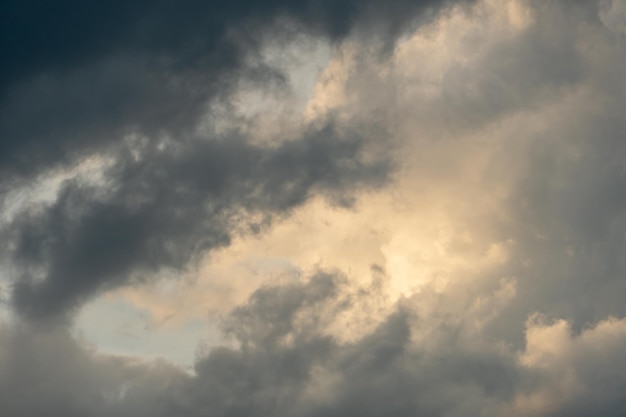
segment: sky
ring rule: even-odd
[[[10,417],[389,416],[501,417],[622,416],[626,413],[626,122],[626,0],[192,0],[58,1],[4,0],[0,4],[0,413]]]

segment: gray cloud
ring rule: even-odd
[[[428,285],[388,306],[382,276],[370,287],[360,287],[339,273],[322,273],[295,283],[263,287],[223,319],[224,336],[233,344],[201,350],[192,376],[164,363],[149,363],[98,354],[52,323],[15,323],[0,330],[0,414],[14,416],[262,416],[429,415],[456,416],[621,416],[625,407],[626,312],[622,298],[626,294],[624,168],[626,126],[622,116],[626,103],[624,39],[600,20],[598,2],[556,2],[546,3],[522,2],[533,13],[530,25],[478,52],[480,58],[446,68],[440,91],[421,100],[371,92],[391,91],[375,76],[376,66],[351,76],[348,85],[358,91],[353,120],[362,120],[379,110],[381,125],[412,116],[413,137],[426,156],[406,153],[406,158],[426,164],[422,172],[440,180],[476,148],[492,146],[482,155],[477,188],[502,188],[497,209],[462,219],[486,234],[470,235],[476,246],[497,242],[506,254],[495,267],[471,270],[440,292]],[[224,245],[239,233],[256,233],[318,193],[343,206],[357,191],[385,183],[392,166],[387,154],[371,159],[377,138],[357,134],[340,123],[329,123],[272,147],[257,145],[236,132],[208,139],[196,137],[186,129],[200,114],[180,112],[180,123],[162,119],[159,111],[145,114],[146,126],[156,127],[133,142],[102,143],[97,155],[112,159],[100,183],[66,180],[56,202],[20,213],[3,232],[3,252],[11,258],[20,274],[12,300],[23,316],[40,318],[70,312],[95,293],[168,270],[192,265],[197,256]],[[340,40],[348,29],[326,20],[310,26]],[[427,148],[436,142],[452,149],[433,162]],[[389,100],[416,105],[396,112]],[[369,2],[354,20],[367,23]],[[489,252],[480,247],[470,256],[487,257]],[[393,92],[405,93],[412,86],[407,83]],[[89,143],[82,154],[97,153]],[[355,328],[359,337],[343,337]]]
[[[25,211],[3,231],[5,258],[16,268],[15,306],[33,316],[53,315],[78,306],[89,294],[130,281],[130,275],[157,273],[164,268],[181,268],[201,252],[228,244],[237,225],[236,214],[253,213],[266,218],[289,211],[313,193],[332,194],[333,201],[345,204],[356,186],[381,184],[389,169],[389,161],[366,162],[364,145],[356,133],[337,133],[332,125],[272,150],[255,147],[239,133],[197,140],[197,129],[211,122],[213,105],[230,102],[232,87],[246,80],[271,91],[285,82],[281,69],[269,67],[261,53],[264,44],[282,42],[294,32],[338,42],[353,33],[392,42],[405,26],[426,13],[446,8],[448,1],[400,1],[386,2],[302,2],[298,1],[187,3],[133,1],[96,6],[66,0],[51,7],[25,2],[6,2],[2,4],[0,42],[4,55],[0,69],[0,174],[0,189],[4,195],[40,176],[71,167],[89,158],[117,158],[103,176],[107,186],[85,186],[80,180],[66,181],[55,204]],[[128,137],[141,137],[142,143],[129,152]],[[164,140],[171,144],[165,151],[156,150]]]
[[[518,295],[489,329],[508,340],[523,344],[523,324],[531,312],[540,311],[554,317],[570,318],[577,332],[609,316],[622,317],[626,315],[624,302],[626,266],[624,262],[625,239],[624,160],[626,153],[626,127],[622,115],[626,102],[626,89],[620,80],[625,65],[624,38],[615,35],[599,18],[601,2],[517,2],[527,14],[519,28],[499,27],[502,14],[489,15],[490,3],[470,18],[452,22],[469,26],[460,38],[453,29],[441,29],[451,38],[438,38],[440,26],[429,27],[425,33],[437,42],[462,42],[458,49],[450,48],[462,56],[457,60],[453,57],[435,71],[417,69],[403,73],[401,69],[384,76],[376,65],[355,72],[347,82],[359,98],[342,106],[358,115],[382,114],[383,124],[399,126],[394,132],[413,151],[427,156],[405,162],[416,174],[446,186],[458,179],[457,166],[471,165],[476,154],[487,157],[486,165],[476,164],[477,187],[475,200],[495,198],[488,191],[498,190],[498,208],[488,214],[474,215],[472,204],[456,203],[476,217],[456,225],[507,247],[507,261],[483,275],[466,280],[459,277],[455,288],[448,290],[464,300],[476,297],[503,277],[516,278]],[[487,29],[477,31],[474,25],[483,18]],[[406,47],[423,59],[422,49]],[[366,101],[375,94],[380,100]],[[450,187],[461,195],[466,191]]]
[[[361,184],[380,184],[388,170],[387,161],[364,162],[361,140],[352,132],[347,140],[340,140],[333,126],[306,135],[274,150],[256,148],[240,135],[194,140],[198,128],[211,120],[211,105],[230,102],[230,89],[245,79],[270,91],[285,82],[280,69],[268,67],[259,49],[268,42],[285,38],[294,31],[338,41],[356,30],[365,35],[392,40],[410,22],[427,10],[445,8],[448,1],[400,1],[388,2],[258,2],[240,1],[215,3],[127,2],[95,6],[69,1],[50,7],[25,2],[3,2],[0,42],[5,53],[0,70],[0,170],[3,195],[49,170],[70,167],[88,158],[119,158],[105,174],[107,186],[83,186],[80,181],[66,182],[56,204],[22,213],[4,232],[6,254],[19,264],[15,298],[17,308],[39,317],[72,308],[94,291],[119,285],[136,272],[158,273],[162,267],[180,268],[202,251],[228,244],[236,224],[235,213],[243,211],[271,218],[303,202],[312,192],[332,193],[336,202],[346,198]],[[137,162],[126,149],[130,135],[148,141],[131,152],[142,154]],[[177,142],[165,151],[156,151],[162,140]],[[33,269],[39,274],[40,284],[34,284]],[[288,30],[287,20],[297,25]]]
[[[237,308],[225,319],[224,330],[239,344],[238,348],[215,348],[199,358],[192,377],[162,363],[139,363],[126,359],[98,355],[79,345],[62,330],[35,331],[27,327],[4,328],[0,336],[1,383],[0,410],[9,415],[141,416],[260,415],[292,416],[397,415],[501,416],[518,415],[550,416],[583,415],[600,410],[607,416],[622,415],[624,376],[606,363],[623,363],[622,353],[626,341],[626,324],[622,321],[606,321],[576,337],[568,333],[565,323],[529,322],[527,346],[520,353],[481,334],[471,325],[481,314],[469,313],[464,318],[447,316],[436,310],[433,316],[418,315],[415,303],[422,300],[404,300],[388,315],[383,315],[373,330],[355,342],[341,342],[326,331],[335,314],[348,312],[359,304],[381,296],[375,288],[356,290],[342,275],[319,273],[307,282],[262,288],[253,295],[248,303]]]
[[[0,351],[2,399],[0,409],[3,414],[18,416],[99,416],[114,415],[115,411],[133,415],[165,415],[150,413],[158,410],[161,404],[157,397],[186,380],[187,376],[180,371],[164,363],[147,365],[129,360],[94,355],[93,351],[75,340],[63,330],[53,328],[3,327],[0,331]],[[137,386],[132,395],[133,399],[125,402],[123,409],[117,403],[131,385]],[[142,399],[150,402],[141,403]]]
[[[206,111],[207,102],[226,91],[233,81],[245,75],[262,82],[267,69],[259,63],[259,49],[267,40],[288,37],[293,30],[338,41],[355,30],[391,40],[421,12],[446,7],[450,2],[441,0],[397,1],[258,1],[201,2],[143,1],[115,2],[97,6],[69,0],[51,6],[27,2],[9,1],[3,3],[0,41],[3,57],[0,73],[0,171],[4,177],[32,175],[43,169],[103,148],[129,132],[151,135],[158,132],[174,135],[191,130]],[[281,19],[293,22],[296,28],[290,31],[279,29]]]
[[[349,204],[349,198],[362,188],[379,185],[386,179],[390,166],[385,156],[367,157],[367,139],[357,136],[344,136],[332,124],[306,133],[303,137],[272,148],[252,145],[234,134],[221,140],[195,140],[171,143],[160,150],[149,142],[132,147],[122,154],[116,154],[113,165],[107,168],[102,182],[94,186],[73,178],[65,182],[56,201],[50,206],[36,206],[18,215],[4,231],[5,251],[14,261],[21,275],[14,292],[15,307],[26,315],[41,318],[71,311],[93,293],[120,285],[136,277],[140,280],[165,268],[182,269],[191,261],[211,250],[229,244],[233,234],[258,232],[264,229],[275,215],[282,215],[306,201],[312,193],[324,194],[334,203]]]
[[[525,97],[509,109],[504,117],[528,116],[536,125],[497,139],[518,144],[513,153],[507,146],[495,155],[492,173],[500,172],[504,176],[510,175],[511,187],[505,200],[506,219],[495,223],[502,240],[510,239],[514,244],[509,261],[495,274],[517,277],[517,296],[493,326],[501,334],[522,344],[524,335],[519,329],[531,311],[540,311],[552,317],[570,319],[576,333],[609,316],[624,317],[626,313],[621,299],[626,290],[623,278],[626,274],[623,260],[625,245],[624,215],[626,210],[623,163],[626,147],[623,139],[626,133],[621,110],[626,103],[626,90],[616,80],[625,62],[622,41],[611,36],[598,18],[598,4],[594,2],[579,3],[534,5],[535,23],[516,50],[541,50],[546,45],[558,46],[558,52],[545,57],[536,56],[520,63],[518,76],[509,75],[506,79],[521,80],[529,73],[536,77],[528,87],[516,88],[512,91],[535,91],[536,95]],[[478,125],[477,129],[487,129],[502,120],[501,116]],[[490,97],[492,90],[486,87],[483,94]],[[599,49],[585,47],[592,41]],[[559,68],[566,71],[553,78]]]
[[[581,71],[579,79],[561,93],[557,110],[550,112],[547,126],[526,136],[528,148],[515,157],[523,170],[515,180],[506,205],[512,221],[502,227],[516,242],[515,258],[505,273],[519,278],[519,304],[514,308],[519,320],[530,310],[541,311],[556,317],[566,317],[572,321],[577,332],[609,316],[624,317],[626,313],[620,296],[626,291],[623,278],[626,274],[626,266],[623,261],[626,239],[624,217],[626,210],[623,161],[626,156],[626,126],[620,113],[626,102],[626,89],[617,80],[625,62],[623,42],[611,36],[599,20],[597,5],[590,2],[578,6],[569,13],[568,6],[549,7],[543,19],[557,21],[571,32],[570,40],[576,64]],[[597,42],[598,52],[584,47],[589,38]],[[515,165],[511,155],[499,155],[506,161]]]

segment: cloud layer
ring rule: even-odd
[[[56,203],[24,212],[3,231],[4,251],[19,268],[14,300],[18,309],[34,316],[62,314],[101,288],[110,288],[130,280],[133,273],[148,269],[154,274],[164,267],[180,268],[201,251],[226,245],[239,225],[233,218],[259,213],[263,223],[305,201],[311,193],[333,194],[335,202],[346,204],[355,188],[383,183],[390,165],[380,157],[364,157],[362,127],[349,126],[338,132],[332,119],[302,129],[280,147],[254,147],[249,136],[239,131],[216,133],[213,106],[230,104],[232,88],[242,83],[263,84],[265,90],[279,89],[285,80],[279,68],[269,67],[261,51],[267,44],[284,42],[296,30],[338,42],[355,30],[391,40],[424,11],[446,7],[446,2],[387,2],[383,8],[379,2],[263,2],[180,3],[136,1],[95,6],[66,1],[52,7],[11,1],[3,5],[0,42],[5,55],[0,73],[0,118],[2,188],[5,194],[39,176],[51,176],[51,170],[69,169],[89,159],[106,164],[100,183],[85,186],[75,179],[65,182]]]
[[[58,8],[60,31],[47,38],[21,28],[1,34],[10,60],[0,68],[0,136],[8,138],[0,153],[4,214],[0,228],[3,273],[12,319],[0,328],[0,414],[14,416],[351,416],[408,415],[475,416],[622,416],[625,410],[626,294],[625,120],[626,86],[622,81],[626,60],[623,1],[568,1],[484,0],[477,2],[288,2],[206,4],[132,3]],[[77,335],[72,323],[87,302],[102,294],[125,300],[171,330],[190,317],[220,322],[221,341],[198,346],[192,373],[162,360],[106,354]],[[271,57],[287,45],[306,57],[308,47],[319,40],[331,53],[306,103],[295,102],[292,68]],[[102,26],[61,25],[79,17],[102,16]],[[27,3],[7,3],[3,19],[17,19]],[[32,13],[32,24],[53,30],[48,19]],[[220,319],[206,317],[210,308],[220,309]],[[190,271],[196,281],[178,285]],[[170,282],[167,292],[153,283]],[[74,29],[84,35],[74,44]]]
[[[101,356],[80,345],[63,331],[50,329],[44,332],[20,326],[3,330],[0,354],[1,411],[12,416],[32,415],[105,416],[122,414],[132,416],[265,415],[269,413],[280,416],[355,415],[375,416],[385,412],[397,415],[501,416],[581,416],[597,413],[616,417],[623,412],[626,381],[621,370],[626,339],[626,321],[609,318],[575,336],[565,320],[550,322],[536,315],[526,323],[526,345],[520,351],[486,337],[475,321],[489,319],[480,308],[470,308],[464,316],[455,316],[437,307],[425,314],[426,297],[406,299],[387,315],[363,317],[358,306],[380,302],[380,284],[355,290],[345,277],[326,273],[315,275],[306,283],[262,288],[224,320],[224,332],[233,337],[236,347],[215,348],[199,357],[193,377],[163,362],[145,363],[134,360]],[[343,315],[345,324],[367,325],[373,329],[357,340],[341,342],[333,336],[333,323]],[[507,291],[490,294],[491,301],[502,297]]]

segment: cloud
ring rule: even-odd
[[[361,196],[353,210],[340,212],[314,201],[299,207],[294,216],[273,225],[260,237],[236,240],[230,251],[225,250],[200,272],[197,286],[143,300],[131,297],[145,307],[172,311],[187,300],[195,300],[191,315],[197,318],[216,305],[222,308],[244,299],[260,282],[283,272],[294,280],[319,266],[339,267],[357,282],[367,278],[371,263],[383,266],[389,275],[391,298],[426,291],[445,294],[450,314],[460,315],[477,300],[500,286],[501,281],[515,282],[515,295],[482,330],[521,349],[524,344],[524,322],[535,312],[569,320],[575,334],[610,316],[624,317],[623,213],[623,134],[625,129],[621,114],[626,96],[621,77],[623,43],[601,22],[599,2],[537,4],[513,0],[503,5],[496,1],[483,1],[470,12],[453,10],[399,42],[388,62],[372,58],[370,46],[353,40],[342,45],[321,77],[308,108],[316,115],[336,115],[339,125],[372,122],[385,127],[384,136],[396,165],[389,182],[375,192]],[[266,268],[269,258],[285,267]],[[135,293],[151,293],[141,287]]]
[[[0,150],[0,170],[4,177],[34,175],[42,170],[106,148],[130,132],[152,137],[164,133],[174,136],[193,130],[204,115],[209,101],[228,94],[229,87],[243,77],[263,83],[269,78],[281,79],[279,72],[264,65],[260,52],[267,43],[273,41],[283,42],[295,31],[338,41],[356,30],[392,40],[409,23],[424,12],[447,6],[451,2],[434,0],[380,2],[376,1],[299,1],[279,0],[261,3],[247,0],[217,3],[158,1],[114,2],[101,7],[68,0],[51,6],[27,2],[10,1],[3,4],[1,25],[4,29],[0,39],[4,56],[0,72],[0,135],[3,139]],[[293,30],[280,24],[283,20],[292,22]]]
[[[179,370],[165,363],[146,364],[129,359],[99,356],[93,350],[77,342],[65,330],[56,328],[36,329],[23,326],[11,327],[3,326],[0,332],[0,362],[2,370],[0,374],[0,384],[2,390],[0,410],[4,414],[16,416],[51,416],[61,414],[69,416],[101,416],[112,415],[116,412],[123,412],[129,415],[156,415],[149,412],[159,410],[161,404],[154,402],[159,395],[185,380],[187,376]],[[132,400],[126,401],[122,410],[118,401],[126,396],[128,391],[133,391]],[[141,404],[142,400],[150,401],[151,405],[147,403]]]
[[[372,3],[342,3],[351,18],[339,25],[313,9],[310,22],[281,2],[260,24],[226,8],[234,43],[243,47],[242,61],[210,74],[233,83],[199,96],[204,108],[173,124],[159,113],[149,115],[168,128],[125,132],[76,152],[55,156],[65,167],[56,197],[12,212],[2,231],[3,251],[16,275],[12,301],[22,316],[0,331],[0,412],[7,415],[250,416],[264,415],[315,416],[373,415],[520,416],[623,415],[625,327],[624,152],[626,89],[623,82],[624,42],[615,25],[618,2],[483,0],[470,9],[450,7],[410,35],[398,37],[382,60],[376,38],[406,19],[382,13],[381,27]],[[222,341],[199,346],[192,374],[162,362],[107,356],[71,334],[71,326],[43,318],[69,317],[93,296],[129,284],[145,284],[164,274],[190,270],[198,266],[198,286],[187,285],[178,293],[152,297],[150,284],[113,294],[166,319],[173,304],[195,319],[219,296],[221,309],[251,294],[221,318]],[[307,35],[325,33],[337,46],[298,122],[256,133],[249,128],[276,109],[260,109],[254,122],[234,113],[233,96],[253,85],[272,96],[288,78],[236,36],[242,26],[277,42],[288,19]],[[34,171],[52,174],[42,163]],[[275,270],[288,271],[278,279],[271,275]],[[13,182],[21,173],[11,166]],[[261,79],[274,84],[245,83]]]
[[[327,195],[336,203],[346,206],[359,188],[383,184],[392,164],[365,147],[365,142],[374,143],[373,134],[362,134],[365,125],[338,126],[332,116],[292,131],[276,132],[276,141],[263,148],[244,127],[248,120],[235,114],[221,115],[219,108],[233,109],[236,91],[256,88],[269,96],[289,89],[288,76],[267,57],[267,48],[313,37],[336,43],[350,36],[391,44],[411,24],[454,3],[445,1],[341,2],[277,1],[265,2],[238,1],[215,4],[134,1],[96,6],[67,1],[51,6],[12,1],[3,4],[0,41],[5,56],[0,67],[0,171],[4,205],[13,204],[7,196],[42,179],[72,170],[89,160],[104,165],[101,182],[85,185],[77,173],[62,184],[56,202],[26,209],[3,229],[5,260],[14,271],[16,308],[32,317],[62,314],[76,307],[90,295],[168,268],[181,269],[201,253],[229,244],[231,237],[249,226],[255,230],[276,215],[285,214],[315,194]],[[237,119],[240,127],[225,132],[219,126],[228,118]],[[239,217],[255,214],[260,218],[257,225],[240,225]],[[286,138],[290,143],[275,145]]]
[[[233,234],[258,232],[266,228],[274,215],[282,215],[304,202],[313,193],[325,194],[339,203],[347,204],[345,198],[363,188],[384,182],[389,170],[388,160],[367,158],[366,139],[357,136],[345,137],[331,124],[274,148],[255,146],[236,136],[217,141],[211,140],[169,144],[162,148],[147,143],[118,154],[103,175],[104,181],[95,186],[72,179],[66,181],[54,203],[47,207],[35,207],[18,215],[5,231],[6,250],[20,267],[22,276],[15,286],[14,301],[18,310],[38,318],[65,313],[80,305],[84,299],[101,290],[113,288],[131,279],[157,273],[165,268],[182,269],[197,256],[229,244]]]
[[[601,21],[602,9],[599,2],[549,3],[483,1],[468,13],[453,11],[398,44],[391,65],[378,65],[357,45],[336,59],[327,72],[328,81],[319,87],[319,107],[355,119],[375,118],[390,129],[400,161],[395,183],[385,190],[390,196],[376,214],[368,213],[371,222],[384,222],[371,254],[371,259],[383,257],[393,280],[405,275],[399,286],[409,293],[425,284],[463,299],[476,296],[502,278],[516,277],[519,295],[491,329],[521,345],[523,341],[522,327],[529,313],[536,311],[570,319],[576,331],[611,315],[622,318],[626,313],[619,299],[624,292],[623,231],[625,207],[623,197],[624,122],[620,112],[626,102],[626,90],[618,80],[624,66],[623,39],[614,36]]]
[[[610,0],[602,2],[600,12],[600,17],[603,23],[610,29],[616,33],[626,33],[626,3],[622,0]]]
[[[36,330],[26,327],[3,328],[0,339],[1,412],[16,416],[57,414],[91,416],[166,416],[231,415],[252,416],[272,414],[278,416],[359,415],[372,416],[388,413],[398,415],[435,414],[457,416],[541,416],[584,415],[601,410],[605,416],[620,415],[623,405],[622,394],[626,380],[619,370],[626,339],[625,321],[609,318],[574,336],[565,320],[550,322],[535,315],[526,323],[526,346],[520,352],[483,334],[473,323],[485,315],[482,309],[473,310],[463,317],[453,317],[435,307],[428,315],[417,311],[426,299],[404,299],[389,312],[370,318],[370,329],[354,341],[339,341],[329,326],[337,314],[346,314],[353,320],[359,320],[358,306],[381,297],[380,286],[356,288],[343,276],[332,273],[318,273],[306,282],[262,288],[224,319],[224,330],[237,346],[213,348],[199,356],[193,376],[160,362],[142,362],[100,355],[76,342],[62,330]]]

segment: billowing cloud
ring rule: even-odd
[[[7,415],[132,416],[268,415],[286,416],[353,415],[377,416],[384,412],[402,416],[426,414],[458,416],[539,416],[588,415],[596,412],[615,417],[623,412],[626,379],[621,371],[626,340],[626,322],[609,317],[575,336],[565,320],[551,322],[534,315],[526,325],[526,346],[519,351],[489,338],[475,324],[477,319],[488,319],[483,308],[469,308],[465,316],[451,316],[439,308],[418,312],[426,299],[407,299],[395,306],[391,312],[364,317],[358,307],[379,302],[381,284],[356,289],[341,275],[320,273],[304,283],[262,288],[224,320],[224,330],[235,344],[201,353],[192,376],[162,362],[143,362],[99,355],[74,340],[61,330],[38,331],[24,327],[3,329],[0,348],[1,411]],[[371,328],[355,340],[341,341],[333,337],[335,319],[344,316],[347,323]],[[490,305],[503,297],[495,291],[485,303]]]
[[[147,1],[118,2],[96,6],[68,0],[48,6],[31,2],[9,1],[2,5],[0,26],[4,27],[0,39],[3,57],[0,73],[0,134],[3,138],[0,150],[0,169],[4,176],[30,175],[88,153],[104,149],[129,132],[152,136],[163,133],[178,136],[194,129],[206,110],[208,101],[227,92],[230,85],[242,77],[262,83],[273,77],[280,79],[280,74],[263,64],[260,54],[262,47],[270,41],[285,42],[293,32],[317,35],[335,41],[346,37],[355,30],[391,40],[424,12],[436,10],[451,3],[442,0],[396,1],[271,1],[262,3],[244,0],[214,3],[197,2]]]
[[[182,268],[197,254],[229,244],[232,233],[262,230],[275,214],[285,213],[306,200],[312,192],[344,194],[363,184],[374,185],[385,179],[388,168],[385,160],[363,160],[363,139],[358,137],[342,138],[329,126],[294,141],[289,141],[275,149],[255,147],[236,137],[228,137],[217,143],[213,141],[195,141],[191,143],[166,145],[162,149],[148,144],[118,156],[105,173],[106,185],[84,185],[76,180],[68,180],[51,206],[24,211],[14,219],[5,234],[6,250],[19,263],[24,274],[16,284],[15,301],[17,309],[36,317],[52,316],[75,306],[86,297],[101,289],[111,288],[131,278],[135,274],[158,273],[163,267]]]
[[[378,237],[360,235],[364,239],[378,239],[379,245],[369,252],[378,263],[386,263],[393,282],[402,273],[407,281],[398,285],[406,292],[425,283],[461,297],[475,297],[503,277],[517,278],[519,296],[494,326],[501,332],[515,331],[518,343],[523,336],[520,330],[529,313],[539,311],[571,319],[577,331],[610,315],[622,317],[626,314],[620,299],[624,291],[624,234],[623,167],[626,126],[621,115],[626,99],[626,90],[620,80],[624,63],[624,41],[603,24],[601,4],[592,2],[538,4],[520,1],[500,2],[484,1],[472,10],[472,14],[451,13],[398,45],[392,65],[379,65],[367,60],[367,52],[347,51],[329,69],[329,81],[320,86],[321,103],[313,103],[319,111],[337,111],[351,118],[381,118],[391,130],[403,163],[383,207],[368,213],[370,222],[385,222]],[[349,74],[344,80],[336,74]]]
[[[466,7],[445,2],[391,2],[388,10],[374,2],[228,4],[213,27],[197,7],[198,16],[136,4],[111,47],[58,56],[65,65],[53,65],[45,55],[31,56],[33,72],[4,72],[11,85],[3,93],[11,132],[33,138],[28,128],[50,133],[46,143],[29,139],[7,148],[5,213],[1,231],[10,310],[16,314],[0,333],[0,413],[9,415],[152,416],[319,416],[374,415],[511,416],[623,416],[624,408],[626,333],[625,228],[626,84],[622,81],[626,60],[622,1],[577,1],[483,0]],[[82,339],[81,328],[97,324],[84,303],[103,293],[98,312],[117,300],[137,309],[147,333],[163,325],[171,335],[194,320],[220,324],[221,335],[199,343],[191,372],[147,355],[114,356]],[[293,68],[279,63],[282,45],[304,57],[317,41],[329,59],[314,54],[316,67],[323,67],[310,94],[292,95]],[[54,105],[53,95],[82,101],[88,84],[117,98],[117,88],[126,84],[128,112],[86,107],[84,117]],[[66,115],[38,125],[27,124],[31,110]],[[78,327],[55,318],[78,318]],[[35,97],[48,97],[38,108]]]
[[[2,233],[16,284],[14,296],[17,309],[33,316],[62,314],[98,290],[112,288],[143,272],[182,267],[198,254],[228,244],[233,233],[249,227],[255,230],[268,222],[274,214],[284,214],[316,193],[332,195],[333,202],[346,205],[358,187],[380,184],[386,179],[390,162],[364,147],[375,138],[362,138],[364,126],[336,126],[332,118],[300,129],[283,145],[256,146],[252,137],[240,128],[219,131],[216,108],[233,104],[230,93],[246,82],[270,93],[285,87],[284,73],[269,64],[262,50],[273,43],[285,43],[293,31],[337,42],[357,30],[360,35],[392,41],[407,25],[424,14],[447,6],[447,2],[434,1],[360,2],[241,2],[219,4],[130,2],[96,7],[66,1],[50,7],[13,1],[3,5],[1,44],[5,53],[0,77],[1,135],[0,166],[5,194],[36,179],[71,169],[89,159],[104,166],[101,181],[84,186],[76,174],[63,183],[56,202],[23,211]],[[255,213],[259,220],[243,219]]]

